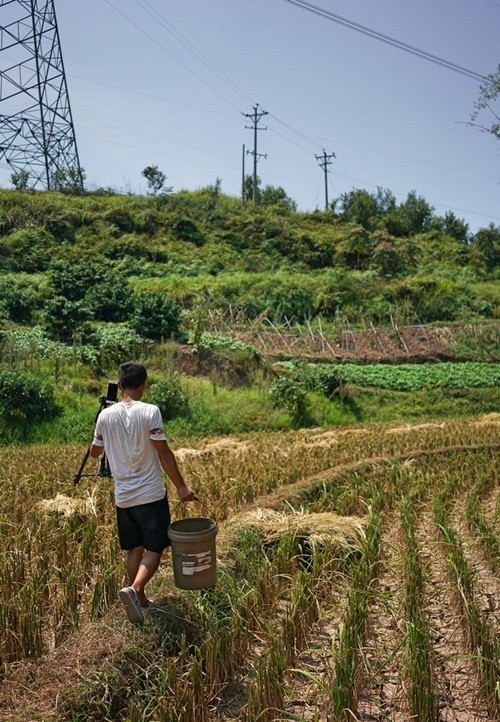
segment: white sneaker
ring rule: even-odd
[[[144,615],[135,590],[133,587],[125,587],[119,591],[119,597],[122,602],[130,622],[136,624],[143,624],[144,620]]]

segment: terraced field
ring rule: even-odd
[[[469,722],[500,719],[499,678],[499,460],[500,415],[492,415],[460,422],[323,430],[317,429],[208,441],[176,451],[185,474],[219,523],[217,587],[212,590],[185,593],[174,588],[168,557],[156,581],[156,608],[142,629],[129,626],[115,598],[123,576],[121,555],[116,545],[110,483],[99,478],[72,490],[72,471],[78,467],[82,449],[33,447],[2,452],[0,498],[1,567],[0,644],[1,665],[0,720],[60,720],[202,722],[219,720],[248,722],[365,720]]]

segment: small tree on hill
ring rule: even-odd
[[[149,191],[149,195],[156,195],[161,191],[164,193],[168,193],[172,191],[172,188],[164,188],[164,186],[167,176],[159,169],[157,165],[151,165],[143,169],[142,175],[147,181]]]
[[[28,188],[28,184],[30,175],[29,171],[25,170],[21,170],[11,174],[10,179],[12,184],[16,190],[25,190]]]

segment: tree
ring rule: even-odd
[[[142,176],[146,179],[149,190],[149,195],[156,195],[161,191],[164,193],[168,193],[172,191],[172,187],[165,189],[164,186],[167,176],[160,170],[156,164],[143,169]]]
[[[500,139],[500,111],[494,109],[493,103],[499,99],[500,95],[500,63],[497,70],[486,78],[486,82],[480,85],[478,99],[475,104],[475,110],[470,117],[469,125],[479,128],[483,132],[491,133],[495,138]],[[494,121],[489,125],[482,122],[477,122],[479,115],[484,116],[483,111],[488,111],[494,116]]]
[[[337,206],[339,206],[340,216],[344,220],[359,224],[367,230],[371,229],[373,224],[373,220],[378,214],[378,209],[376,199],[367,191],[363,189],[357,189],[343,194],[332,202],[332,208],[335,212]]]
[[[473,255],[479,259],[485,267],[487,271],[491,272],[497,268],[500,263],[500,226],[496,226],[492,223],[486,228],[482,228],[473,236],[472,241]]]
[[[363,189],[354,189],[351,191],[343,194],[332,202],[331,207],[335,213],[338,207],[341,218],[345,220],[360,224],[367,230],[372,230],[376,224],[377,219],[394,210],[396,206],[395,198],[390,190],[378,187],[375,194],[369,192]]]
[[[266,185],[261,193],[261,205],[278,205],[295,213],[297,209],[297,204],[293,199],[289,197],[285,190],[281,186],[276,187],[271,185]]]
[[[16,190],[25,190],[28,188],[28,184],[30,175],[29,171],[25,170],[21,170],[11,174],[10,179],[12,184]]]
[[[422,196],[417,196],[416,191],[410,191],[405,202],[396,207],[384,217],[384,224],[388,232],[392,235],[397,236],[407,236],[424,232],[429,229],[431,221],[433,217],[433,209]]]
[[[441,231],[447,235],[463,243],[468,243],[470,237],[468,224],[463,219],[459,219],[452,211],[447,211],[444,217],[437,217],[432,220],[431,224],[431,228],[435,228]]]
[[[63,193],[74,195],[82,194],[84,190],[84,183],[86,176],[84,169],[80,167],[73,166],[66,169],[58,169],[54,171],[51,177],[51,189]]]
[[[243,187],[243,197],[244,201],[253,201],[253,175],[249,174],[245,176]],[[262,191],[261,190],[261,179],[257,175],[256,180],[256,202],[260,203]]]
[[[354,224],[346,226],[347,236],[337,244],[337,259],[343,264],[350,268],[359,269],[366,267],[373,250],[373,242],[370,233],[360,225]]]
[[[401,249],[396,243],[396,239],[385,231],[379,230],[373,233],[372,239],[375,245],[372,256],[372,262],[375,267],[383,277],[394,277],[401,273],[405,268],[405,264],[406,260]]]

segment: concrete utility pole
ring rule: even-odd
[[[258,111],[258,103],[254,108],[254,112],[251,114],[242,114],[246,117],[251,118],[253,125],[249,126],[245,126],[245,128],[250,129],[254,131],[254,150],[246,152],[254,156],[253,165],[253,206],[256,207],[257,197],[257,166],[258,158],[261,157],[267,158],[267,154],[259,154],[257,151],[257,130],[266,130],[268,127],[259,127],[258,124],[259,120],[264,116],[268,114],[266,111]]]
[[[328,167],[331,163],[331,158],[336,158],[335,153],[327,154],[325,150],[323,150],[323,155],[319,156],[317,155],[315,156],[320,166],[324,171],[325,193],[325,210],[328,211]]]
[[[245,144],[243,144],[242,149],[242,176],[241,195],[242,205],[244,205],[245,199]]]

